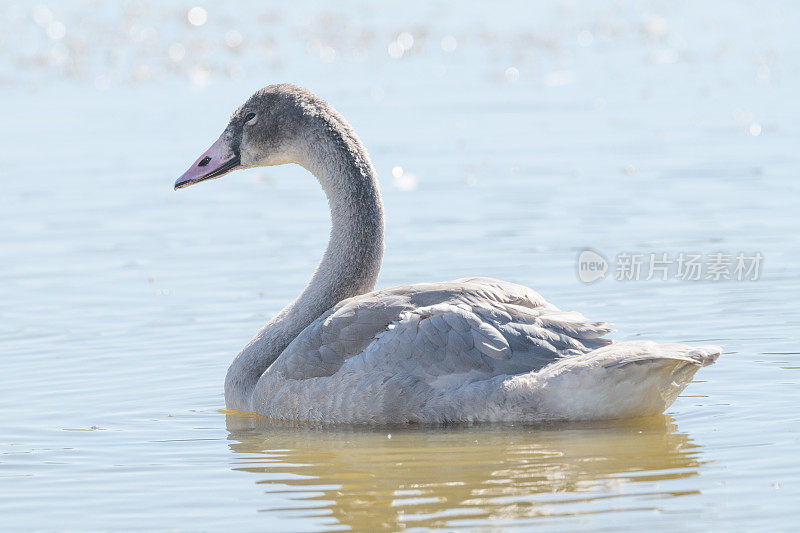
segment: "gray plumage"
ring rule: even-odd
[[[345,120],[327,103],[302,88],[282,84],[258,91],[235,114],[210,154],[229,154],[240,167],[298,163],[316,176],[328,197],[332,223],[330,243],[317,270],[303,293],[262,329],[233,361],[226,379],[225,394],[228,407],[281,419],[358,423],[383,423],[481,421],[526,421],[610,418],[655,414],[669,406],[700,366],[712,363],[720,353],[720,348],[634,342],[614,344],[604,336],[611,331],[607,323],[589,321],[579,313],[562,311],[525,286],[487,278],[468,278],[448,282],[408,285],[373,291],[383,253],[383,209],[375,173],[365,149]],[[208,179],[191,168],[191,183]]]

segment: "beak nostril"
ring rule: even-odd
[[[207,156],[203,158],[198,164],[199,167],[203,167],[205,166],[211,161],[211,157]]]

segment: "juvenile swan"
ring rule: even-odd
[[[327,103],[301,87],[275,84],[259,91],[234,113],[222,135],[175,183],[176,190],[242,168],[297,163],[316,176],[328,198],[332,223],[330,240],[321,262],[304,292],[262,328],[231,364],[224,384],[227,407],[278,419],[342,423],[432,423],[474,421],[511,421],[578,420],[633,417],[660,413],[674,401],[700,366],[712,364],[721,352],[718,346],[695,347],[642,341],[614,343],[603,336],[613,330],[604,322],[590,322],[578,312],[561,311],[528,287],[489,278],[466,278],[448,282],[414,284],[373,291],[382,261],[384,224],[383,207],[376,176],[366,150],[344,118]]]

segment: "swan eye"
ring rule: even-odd
[[[251,125],[255,124],[257,120],[257,116],[256,114],[251,112],[252,113],[249,113],[244,117],[244,121],[246,125]]]

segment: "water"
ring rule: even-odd
[[[3,529],[311,530],[422,527],[486,529],[494,527],[704,529],[732,527],[791,528],[800,491],[799,439],[797,226],[800,63],[795,4],[548,3],[488,9],[485,4],[304,5],[209,7],[202,26],[189,25],[186,3],[129,3],[119,6],[64,1],[47,9],[27,4],[2,6],[0,81],[3,149],[0,153],[0,513]],[[281,424],[223,411],[222,381],[228,362],[258,328],[303,288],[325,246],[328,224],[325,200],[316,183],[299,168],[253,169],[174,193],[173,180],[219,135],[232,111],[255,89],[278,80],[304,84],[333,102],[361,134],[379,172],[387,210],[387,250],[379,286],[483,274],[528,284],[556,304],[617,325],[616,338],[720,344],[726,349],[718,364],[704,370],[662,418],[587,424],[363,429]],[[614,281],[585,285],[576,278],[575,257],[586,246],[613,260],[618,253],[761,252],[764,260],[758,281]]]

